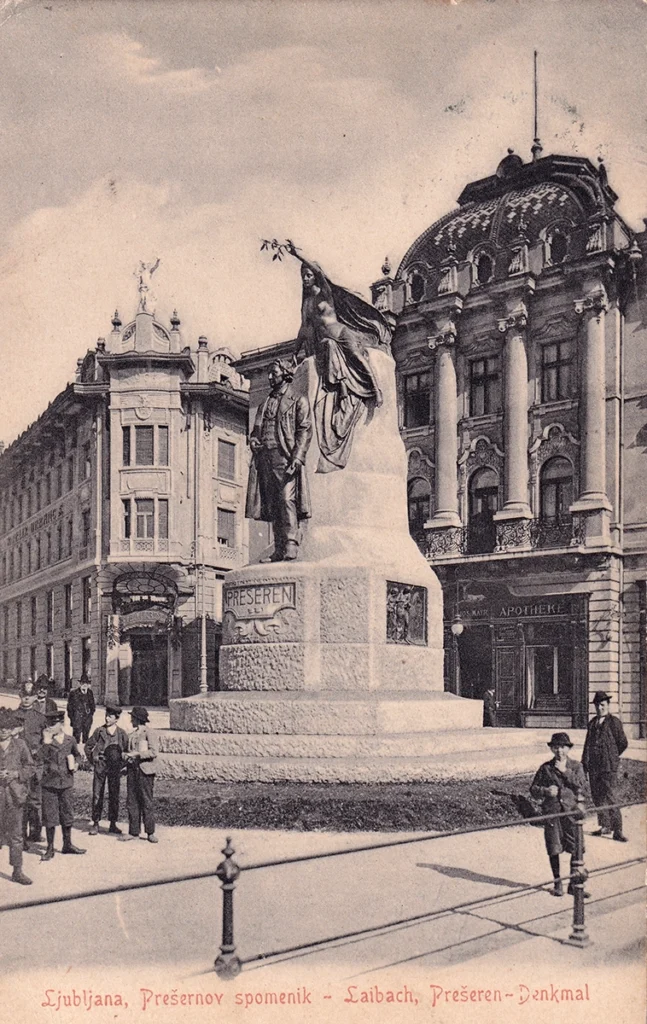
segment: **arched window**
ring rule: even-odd
[[[410,535],[419,543],[424,537],[424,523],[429,520],[431,512],[431,489],[427,480],[419,477],[408,482],[408,515]]]
[[[421,274],[417,272],[413,272],[410,278],[410,292],[412,301],[417,302],[421,301],[425,292],[425,280]]]
[[[478,283],[482,285],[488,283],[492,280],[494,273],[494,262],[491,256],[487,253],[483,251],[478,258],[476,268]]]
[[[573,490],[573,468],[571,462],[566,458],[559,456],[550,459],[542,465],[540,476],[540,514],[543,519],[562,519],[568,515],[568,510],[574,499]]]
[[[468,553],[480,553],[493,551],[496,543],[496,528],[493,517],[498,508],[499,481],[497,472],[490,467],[484,467],[474,472],[469,481],[469,508]]]
[[[563,262],[566,257],[568,252],[569,242],[567,235],[563,232],[558,230],[553,233],[550,244],[550,256],[552,264],[558,264]]]

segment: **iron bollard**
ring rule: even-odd
[[[571,879],[574,900],[573,905],[573,919],[572,930],[567,943],[583,948],[589,945],[590,941],[586,930],[584,906],[584,884],[589,875],[584,865],[584,837],[583,824],[585,817],[584,796],[581,792],[577,798],[577,810],[574,816],[575,820],[575,846],[572,860]]]
[[[221,851],[225,858],[219,865],[216,871],[217,878],[221,879],[223,898],[222,933],[222,941],[219,955],[214,962],[214,968],[219,977],[226,980],[235,978],[241,971],[241,961],[236,954],[234,940],[233,897],[236,881],[240,873],[240,868],[232,858],[235,851],[231,844],[231,837],[227,837],[225,848]]]

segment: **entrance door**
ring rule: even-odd
[[[160,706],[168,704],[168,642],[165,634],[131,633],[130,638],[132,654],[131,690],[130,697],[131,703],[149,706]]]
[[[496,698],[499,706],[497,724],[508,726],[515,726],[519,724],[520,693],[521,675],[521,647],[504,645],[495,648]]]
[[[492,637],[489,625],[476,625],[468,624],[458,639],[457,643],[460,668],[460,696],[477,699],[482,699],[484,693],[492,683]]]

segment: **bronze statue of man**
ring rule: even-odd
[[[269,561],[296,560],[299,544],[299,522],[311,516],[310,502],[304,463],[312,435],[312,425],[310,404],[306,396],[294,394],[289,386],[293,377],[293,368],[279,359],[271,364],[268,375],[271,390],[269,395],[259,406],[250,439],[250,445],[253,455],[249,476],[245,517],[273,523],[274,551]]]

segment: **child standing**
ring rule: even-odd
[[[85,755],[93,766],[92,825],[88,833],[95,836],[99,831],[99,825],[102,815],[106,782],[108,786],[108,811],[110,824],[109,833],[121,835],[122,831],[118,826],[121,773],[123,765],[123,754],[128,750],[128,734],[116,724],[122,709],[115,706],[105,705],[105,724],[96,729],[89,738],[85,746]]]
[[[158,752],[157,739],[154,731],[148,726],[149,718],[146,708],[136,705],[131,712],[131,718],[133,729],[128,738],[128,749],[124,756],[127,766],[127,808],[129,820],[129,833],[121,837],[123,842],[139,837],[142,820],[149,843],[158,843],[158,838],[155,834],[155,822],[153,804],[153,792],[156,769],[155,760]]]
[[[568,757],[572,744],[566,732],[553,733],[548,745],[553,753],[553,758],[541,765],[534,778],[530,791],[532,798],[541,802],[542,814],[553,814],[576,809],[578,795],[584,791],[586,783],[582,765]],[[562,817],[543,823],[546,847],[554,880],[553,896],[563,897],[563,889],[560,872],[560,854],[567,851],[571,856],[571,873],[575,848],[575,817]],[[573,882],[568,885],[568,894],[573,895]]]
[[[57,710],[46,714],[47,724],[43,732],[43,743],[36,755],[37,761],[43,765],[42,788],[42,816],[47,838],[47,849],[41,860],[48,861],[54,857],[54,838],[56,825],[61,825],[63,836],[62,854],[84,854],[86,850],[72,845],[71,834],[74,817],[73,796],[74,773],[77,769],[80,754],[76,741],[64,733],[63,724],[65,712]]]
[[[29,885],[33,882],[22,872],[23,854],[22,821],[24,804],[27,797],[29,779],[33,771],[32,757],[24,740],[15,734],[22,724],[15,712],[5,707],[0,707],[0,844],[6,842],[9,846],[9,861],[13,869],[12,881],[22,885]]]

